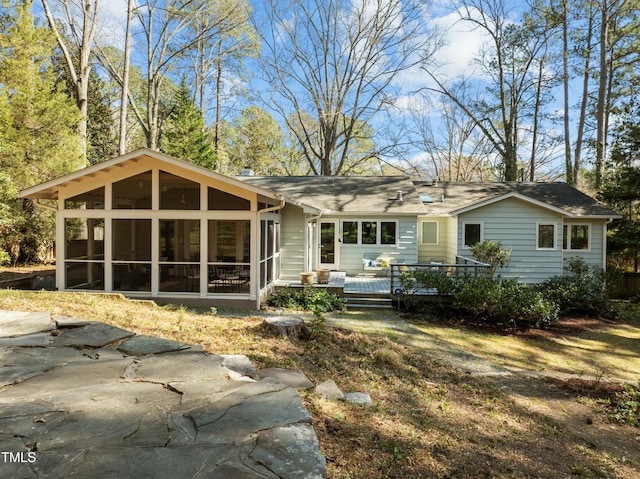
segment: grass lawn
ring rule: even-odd
[[[374,402],[373,408],[321,399],[308,390],[301,393],[312,418],[327,464],[328,477],[337,479],[358,478],[638,478],[640,469],[640,428],[611,424],[588,403],[558,385],[535,379],[476,378],[454,368],[421,340],[450,345],[513,368],[580,372],[640,379],[637,354],[640,337],[635,323],[592,323],[586,332],[570,328],[512,336],[438,324],[420,323],[409,325],[411,334],[406,334],[407,323],[398,320],[393,313],[357,312],[335,316],[312,341],[295,341],[266,334],[260,326],[262,318],[251,313],[215,315],[174,307],[159,307],[151,303],[128,301],[119,296],[12,291],[0,289],[0,309],[42,311],[104,322],[143,334],[151,334],[192,344],[199,344],[212,353],[245,354],[259,367],[282,367],[302,370],[314,383],[332,378],[343,390],[369,392]]]
[[[585,318],[569,318],[545,331],[537,330],[519,334],[505,334],[460,326],[450,326],[443,324],[424,323],[414,325],[421,331],[440,340],[451,344],[472,354],[513,370],[526,370],[567,373],[606,378],[616,378],[636,382],[640,377],[640,322],[623,323]]]

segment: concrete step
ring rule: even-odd
[[[380,297],[345,297],[346,303],[346,307],[349,309],[371,308],[382,309],[393,309],[393,304],[392,299],[388,298]]]

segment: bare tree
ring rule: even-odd
[[[58,44],[64,56],[67,68],[75,86],[76,100],[81,117],[76,130],[80,140],[81,153],[87,163],[87,131],[89,79],[92,67],[90,62],[92,49],[98,23],[98,15],[100,0],[54,0],[60,9],[61,19],[55,18],[48,0],[41,0],[48,23],[56,38]],[[58,22],[68,27],[69,35],[64,35],[58,27]]]
[[[409,125],[402,135],[411,140],[412,157],[404,159],[412,171],[420,178],[426,177],[441,181],[483,181],[496,178],[499,173],[493,168],[489,141],[477,129],[474,121],[460,109],[456,103],[443,95],[440,100],[435,116],[439,119],[435,124],[430,120],[434,113],[433,108],[424,101],[416,100],[408,109]],[[477,92],[464,83],[457,86],[456,96],[463,98],[476,96]],[[423,161],[416,161],[416,151],[421,152],[417,155]]]
[[[416,3],[399,0],[362,0],[355,2],[339,0],[293,0],[285,10],[277,0],[271,0],[265,7],[269,25],[263,32],[263,67],[264,79],[270,87],[270,105],[278,111],[294,135],[314,173],[322,175],[335,175],[345,171],[349,162],[365,161],[378,152],[364,152],[360,159],[349,159],[354,137],[363,132],[363,125],[371,124],[375,116],[393,101],[393,83],[399,76],[421,62],[432,53],[435,45],[434,36],[425,33],[423,11]],[[313,123],[306,122],[304,118],[314,118]]]
[[[165,87],[170,76],[176,74],[180,61],[186,57],[188,51],[196,46],[201,39],[216,35],[216,25],[210,25],[210,29],[195,36],[186,34],[194,18],[204,14],[202,2],[194,0],[152,0],[134,9],[134,15],[140,30],[140,50],[146,54],[142,70],[145,76],[146,86],[145,105],[139,105],[128,91],[129,104],[145,136],[147,147],[155,150],[159,147],[160,125],[162,118],[161,109],[163,97],[169,97]],[[98,59],[116,82],[122,86],[124,83],[120,65],[114,61],[107,48],[97,47]]]
[[[128,109],[129,80],[131,45],[131,25],[133,10],[133,0],[127,0],[127,16],[125,36],[124,59],[122,78],[122,80],[120,114],[119,137],[119,155],[123,155],[126,151],[127,115]]]
[[[541,114],[538,108],[543,93],[539,88],[541,65],[546,49],[546,37],[538,35],[527,26],[513,23],[511,11],[505,0],[464,0],[459,11],[461,21],[478,30],[490,40],[488,46],[481,51],[475,63],[482,82],[486,86],[487,94],[477,98],[460,98],[447,80],[439,77],[432,69],[424,67],[436,86],[426,89],[446,96],[471,118],[477,127],[486,137],[502,160],[503,179],[507,181],[517,181],[519,176],[519,147],[523,144],[524,136],[532,133],[526,130],[534,123],[533,116]]]
[[[196,97],[204,121],[207,109],[206,90],[208,84],[212,81],[214,88],[214,107],[215,111],[214,134],[214,147],[216,154],[220,157],[222,111],[225,76],[243,78],[243,59],[257,56],[259,45],[257,34],[250,23],[251,8],[247,0],[201,0],[190,7],[201,11],[194,17],[190,27],[190,33],[196,40],[196,47],[189,51],[188,56],[193,68]]]

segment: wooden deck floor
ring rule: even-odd
[[[383,295],[389,296],[390,292],[390,279],[383,277],[372,277],[348,276],[343,272],[330,272],[329,284],[321,284],[317,283],[317,278],[314,272],[314,281],[313,286],[335,290],[342,290],[343,294]],[[275,286],[303,287],[299,280],[278,280]]]
[[[356,294],[379,295],[390,295],[390,279],[385,277],[358,277],[360,276],[352,277],[348,276],[345,278],[344,293],[347,294]]]

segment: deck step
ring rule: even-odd
[[[350,309],[368,308],[385,309],[392,309],[393,307],[392,299],[388,298],[380,297],[355,297],[351,296],[349,297],[345,297],[346,303],[346,307]]]

